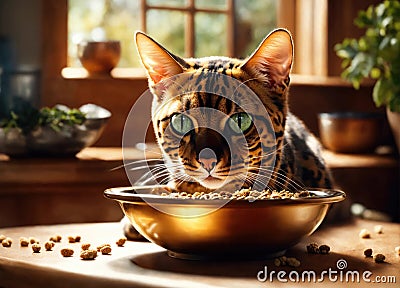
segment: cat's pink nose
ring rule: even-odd
[[[209,148],[206,148],[199,152],[199,160],[198,160],[202,167],[209,172],[215,167],[217,163],[217,159],[215,154],[213,150]]]
[[[209,172],[215,167],[217,162],[216,159],[217,158],[211,158],[207,159],[205,158],[199,158],[199,161],[203,168],[207,170]]]

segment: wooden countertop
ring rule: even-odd
[[[400,224],[374,222],[363,220],[356,220],[342,225],[321,228],[312,235],[287,251],[286,255],[295,257],[302,262],[299,268],[277,267],[273,264],[273,259],[246,261],[199,261],[174,259],[168,256],[165,250],[149,242],[128,242],[122,247],[116,247],[115,242],[121,235],[121,227],[119,223],[78,224],[6,228],[0,229],[0,233],[15,239],[11,248],[0,247],[0,287],[12,288],[17,287],[99,287],[175,287],[295,287],[308,287],[311,283],[307,281],[308,274],[304,274],[305,280],[301,282],[301,276],[304,271],[314,271],[317,276],[316,281],[321,282],[323,287],[385,287],[397,287],[400,280],[400,257],[395,254],[395,246],[400,246]],[[79,260],[80,243],[69,244],[66,240],[67,236],[77,236],[82,236],[81,242],[90,243],[95,247],[100,244],[111,243],[113,249],[111,255],[100,255],[94,260]],[[57,243],[53,250],[33,253],[30,247],[19,247],[19,237],[37,237],[42,243],[55,234],[60,234],[63,238],[61,243]],[[310,255],[305,252],[305,247],[310,241],[331,246],[331,253],[327,255]],[[364,258],[363,253],[365,248],[372,248],[375,253],[384,253],[387,262],[379,264],[374,262],[372,258]],[[59,254],[62,247],[72,247],[75,251],[73,257],[65,258]],[[361,228],[368,228],[372,233],[371,239],[360,239],[358,235]],[[275,270],[275,277],[264,282],[257,281],[257,276],[264,277],[265,266],[268,274]],[[286,271],[287,284],[280,282],[276,276],[280,270]],[[373,229],[376,224],[383,224],[383,234],[374,234]],[[360,276],[359,283],[352,281],[351,274],[355,270]],[[289,272],[293,276],[300,275],[300,281],[295,283],[288,279]],[[334,272],[330,281],[328,274],[329,269]],[[396,281],[396,283],[376,283],[380,280],[388,282]],[[347,269],[337,265],[347,265]],[[340,277],[335,280],[334,275]],[[346,282],[346,275],[350,276]],[[342,281],[339,274],[343,275]]]

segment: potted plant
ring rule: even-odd
[[[388,119],[399,150],[400,152],[400,1],[394,0],[386,0],[375,6],[370,6],[365,10],[360,11],[354,22],[357,27],[365,29],[365,34],[357,39],[345,39],[342,43],[336,44],[335,49],[337,55],[342,59],[342,66],[344,70],[341,76],[346,79],[352,82],[354,88],[358,89],[362,80],[366,78],[371,78],[376,80],[373,90],[373,99],[377,107],[386,106]]]

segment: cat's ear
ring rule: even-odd
[[[256,50],[241,67],[253,76],[266,81],[271,85],[284,83],[290,73],[293,60],[293,44],[291,35],[286,29],[276,29],[267,36]]]
[[[174,56],[158,43],[150,37],[145,34],[141,32],[136,32],[135,36],[137,48],[142,62],[147,71],[149,77],[152,82],[156,84],[162,80],[173,76],[183,72],[183,67],[175,60],[176,56]]]

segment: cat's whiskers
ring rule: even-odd
[[[127,163],[125,163],[121,165],[110,169],[110,171],[114,171],[125,167],[141,163],[145,162],[154,161],[162,161],[162,159],[160,158],[150,158],[146,159],[137,160]]]
[[[305,190],[305,186],[300,182],[302,181],[296,181],[292,179],[286,175],[277,171],[271,169],[259,167],[253,167],[253,170],[255,170],[270,173],[267,175],[261,175],[257,173],[249,171],[248,173],[253,173],[253,174],[258,176],[271,178],[272,176],[276,176],[276,178],[275,182],[283,187],[287,187],[286,186],[290,187],[296,191],[301,190]]]
[[[249,158],[254,159],[265,158],[270,156],[278,152],[282,152],[283,148],[284,148],[290,144],[288,143],[286,143],[282,145],[279,149],[272,151],[268,153],[257,156],[249,155]]]

